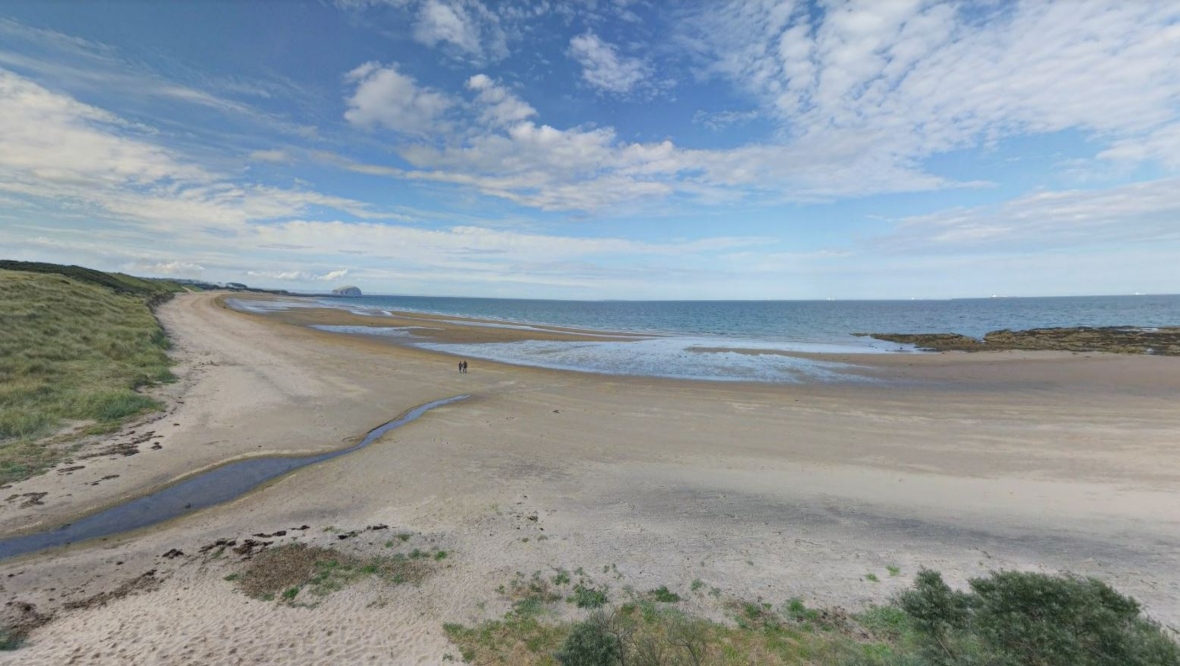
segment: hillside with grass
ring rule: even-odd
[[[42,473],[68,452],[75,435],[105,431],[132,417],[160,407],[157,402],[136,389],[172,380],[166,335],[150,309],[182,288],[168,281],[147,280],[72,266],[0,261],[0,484]],[[74,426],[71,437],[56,435],[66,426]]]

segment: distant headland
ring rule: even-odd
[[[332,290],[332,295],[344,297],[358,297],[362,296],[361,290],[355,286],[343,286]]]

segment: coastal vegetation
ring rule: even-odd
[[[143,387],[172,380],[167,337],[150,309],[182,288],[168,281],[147,280],[78,267],[0,261],[0,484],[39,474],[67,454],[76,435],[107,430],[129,418],[160,407],[158,402],[140,392]],[[75,426],[68,435],[55,434],[65,425]]]
[[[1180,327],[1141,328],[1133,327],[1075,327],[1071,328],[1042,328],[1019,331],[1005,330],[989,332],[981,339],[954,333],[860,333],[854,335],[903,344],[911,344],[923,351],[963,351],[968,352],[1013,350],[1036,351],[1102,352],[1127,354],[1180,355]]]
[[[663,587],[610,609],[597,608],[575,622],[545,621],[546,603],[561,599],[539,578],[512,589],[532,594],[532,602],[517,601],[507,616],[472,627],[449,624],[444,629],[468,663],[579,666],[655,666],[756,664],[777,665],[831,664],[857,666],[1180,666],[1180,647],[1157,624],[1144,617],[1137,602],[1096,579],[1017,572],[996,572],[970,581],[968,591],[953,591],[936,571],[923,570],[911,586],[890,603],[856,614],[808,608],[799,598],[777,608],[764,601],[724,603],[725,621],[700,618],[675,607],[680,598]]]
[[[415,549],[409,553],[366,557],[345,553],[335,549],[297,544],[293,544],[263,551],[254,558],[243,572],[230,575],[227,579],[235,582],[243,593],[254,598],[270,601],[278,598],[282,603],[308,605],[351,583],[367,577],[375,577],[392,584],[419,583],[431,572],[432,563],[446,558],[445,550],[429,552]]]

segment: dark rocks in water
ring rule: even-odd
[[[912,334],[890,333],[872,333],[866,335],[875,339],[903,344],[911,344],[921,350],[928,351],[981,351],[987,349],[980,341],[972,337],[951,333],[924,333]],[[856,334],[862,336],[867,334]]]
[[[360,289],[354,286],[343,286],[332,290],[332,294],[335,296],[354,297],[359,297],[363,295]]]
[[[988,333],[981,340],[957,334],[939,333],[915,334],[881,333],[867,334],[874,339],[913,345],[924,351],[999,351],[1006,350],[1094,352],[1180,356],[1180,327],[1143,328],[1131,327],[1072,327],[1068,328],[1043,328],[1015,331],[1005,329]]]

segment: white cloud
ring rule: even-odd
[[[870,150],[874,136],[850,137],[819,147],[806,140],[787,146],[749,146],[727,150],[691,150],[678,147],[670,141],[639,143],[621,141],[612,128],[559,128],[524,120],[507,127],[474,130],[448,145],[417,143],[397,146],[397,153],[414,168],[408,169],[349,163],[343,164],[354,171],[406,179],[450,183],[475,189],[483,193],[544,210],[598,210],[648,201],[666,204],[671,196],[683,196],[700,203],[731,203],[743,199],[774,201],[820,199],[834,196],[930,189],[948,184],[940,178],[916,174]]]
[[[466,54],[477,55],[482,52],[479,37],[479,29],[464,7],[458,3],[441,0],[427,0],[420,7],[414,30],[414,36],[416,40],[429,46],[434,46],[441,42],[449,43]]]
[[[342,9],[363,10],[376,6],[392,7],[403,12],[402,16],[411,21],[413,40],[430,47],[439,48],[446,54],[461,59],[478,62],[503,59],[508,54],[507,35],[501,24],[502,17],[519,17],[518,8],[503,2],[496,2],[491,9],[479,0],[336,0],[335,4]]]
[[[124,100],[134,100],[141,104],[162,101],[205,107],[250,124],[291,135],[301,136],[309,132],[307,127],[261,111],[251,105],[231,99],[230,95],[245,94],[255,97],[272,97],[275,91],[290,96],[298,93],[298,88],[285,80],[250,80],[210,77],[193,70],[186,71],[187,79],[196,79],[197,88],[162,76],[153,68],[130,58],[111,46],[0,18],[0,65],[28,76],[34,76],[75,93],[82,91],[92,94],[118,95]]]
[[[602,40],[591,31],[574,37],[570,40],[569,55],[582,67],[582,78],[590,85],[602,91],[620,94],[632,92],[644,82],[650,74],[650,66],[640,59],[620,55],[616,47]]]
[[[1138,244],[1150,245],[1180,242],[1180,178],[1170,178],[1099,190],[1045,191],[1019,197],[997,205],[939,211],[933,214],[903,218],[892,233],[873,241],[874,246],[892,251],[921,252],[946,256],[954,253],[1004,250],[1038,253],[1048,250]]]
[[[409,134],[423,134],[435,129],[442,114],[454,104],[445,94],[418,85],[412,77],[401,74],[394,65],[383,66],[375,62],[368,62],[347,73],[344,80],[357,85],[351,97],[347,99],[348,110],[344,114],[346,120],[355,125],[371,127],[381,125],[393,130]]]
[[[97,187],[113,185],[146,185],[169,177],[204,183],[213,177],[200,167],[182,162],[167,150],[124,134],[131,131],[129,124],[107,112],[55,93],[9,71],[0,69],[0,143],[0,173],[4,184],[12,188],[64,185],[89,185]]]
[[[529,104],[521,100],[503,86],[496,83],[485,74],[478,74],[469,78],[466,84],[469,89],[477,92],[476,102],[483,107],[480,113],[481,120],[489,125],[504,126],[511,125],[537,115],[536,110]]]
[[[921,160],[938,153],[981,146],[1010,137],[1077,129],[1115,145],[1104,157],[1167,159],[1180,116],[1180,5],[1169,3],[1087,1],[1050,3],[1037,0],[990,4],[901,0],[886,2],[858,0],[834,5],[788,2],[712,6],[687,26],[694,44],[705,44],[702,55],[708,71],[728,78],[763,101],[766,109],[779,118],[787,144],[808,142],[817,150],[872,136],[867,147],[885,161],[918,177]]]
[[[349,274],[349,269],[339,269],[322,273],[293,270],[282,271],[264,270],[250,270],[245,273],[250,276],[285,281],[310,282],[331,282],[341,279]]]
[[[75,208],[88,216],[104,216],[144,222],[161,231],[189,228],[216,229],[223,233],[239,233],[248,223],[294,217],[313,207],[327,207],[364,217],[376,215],[367,204],[318,192],[278,188],[236,182],[152,141],[157,138],[150,128],[133,125],[108,112],[47,89],[19,75],[0,68],[0,190],[16,196]]]
[[[202,266],[195,263],[176,260],[171,261],[150,263],[140,261],[127,264],[125,269],[133,273],[145,275],[198,276],[206,269]]]

